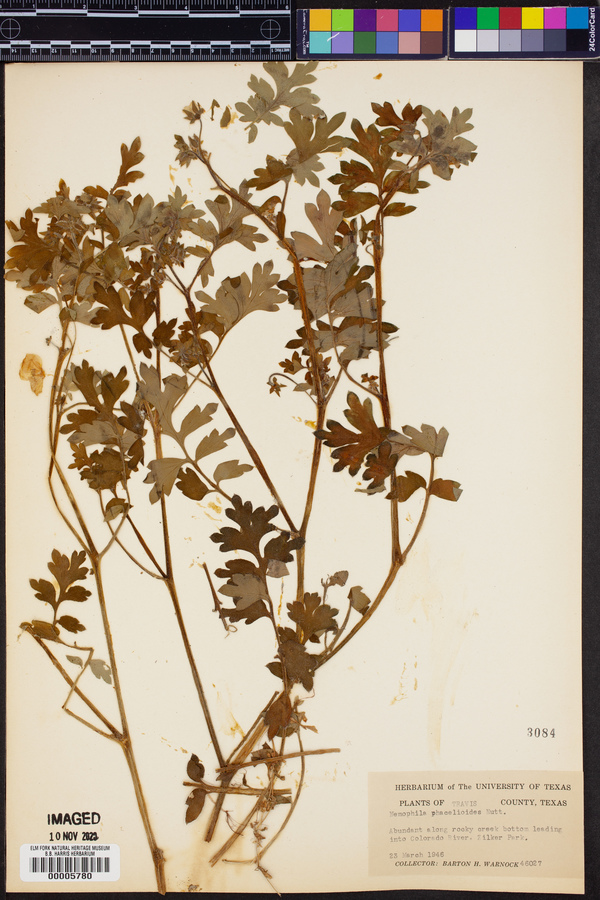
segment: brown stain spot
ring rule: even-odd
[[[406,699],[407,695],[403,680],[406,673],[406,663],[404,663],[399,682],[399,689],[398,694],[394,697],[390,703],[390,705],[394,705],[396,703]]]
[[[208,503],[208,507],[218,514],[219,516],[222,512],[222,507],[216,503],[212,501]]]
[[[34,394],[40,395],[43,389],[43,380],[45,376],[41,358],[36,354],[27,354],[22,361],[19,373],[21,379],[29,382],[30,387]]]
[[[380,80],[382,78],[382,74],[384,73],[380,73],[376,75],[373,80]]]

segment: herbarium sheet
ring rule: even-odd
[[[425,888],[583,892],[580,684],[581,67],[570,63],[269,63],[262,65],[18,65],[7,68],[6,284],[8,704],[8,888],[13,891],[329,891]]]

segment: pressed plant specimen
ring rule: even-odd
[[[162,584],[173,611],[214,760],[192,754],[187,766],[185,821],[203,820],[202,839],[221,841],[210,859],[213,866],[250,842],[249,862],[270,879],[262,858],[286,826],[299,803],[308,757],[339,750],[305,745],[304,731],[312,729],[303,706],[324,668],[366,626],[388,594],[422,530],[433,497],[456,502],[460,485],[436,473],[449,433],[443,428],[398,424],[385,365],[398,327],[387,319],[386,303],[394,289],[385,279],[385,261],[396,232],[389,223],[416,210],[408,201],[426,188],[425,169],[449,182],[454,169],[473,161],[475,146],[461,135],[470,129],[470,110],[445,115],[420,106],[372,103],[373,121],[365,125],[354,119],[344,133],[345,111],[327,117],[311,88],[317,63],[287,65],[266,62],[263,76],[251,75],[249,100],[229,105],[194,100],[183,110],[192,134],[175,137],[178,163],[196,177],[205,198],[199,206],[178,187],[163,202],[129,189],[142,177],[140,139],[121,146],[121,166],[112,189],[89,185],[74,197],[61,179],[56,195],[8,226],[13,240],[6,276],[29,293],[25,303],[34,313],[58,316],[59,334],[48,408],[49,459],[47,476],[56,508],[72,534],[74,547],[53,549],[48,566],[53,582],[36,574],[30,585],[49,614],[22,624],[69,686],[64,710],[122,749],[129,769],[161,892],[166,889],[163,854],[155,836],[135,758],[126,709],[137,701],[121,687],[103,569],[106,558],[122,555],[137,573]],[[353,580],[351,567],[315,575],[310,563],[316,498],[329,466],[327,447],[336,473],[355,491],[357,475],[365,504],[377,504],[390,557],[371,597]],[[268,634],[269,654],[254,661],[274,677],[272,696],[256,697],[256,716],[233,747],[219,733],[204,682],[213,681],[208,651],[220,639],[241,642],[247,626]],[[243,422],[244,380],[239,377],[233,391],[219,370],[221,347],[257,312],[276,312],[286,306],[297,321],[285,348],[275,344],[264,389],[273,396],[270,422],[253,424],[257,434]],[[225,513],[202,553],[202,600],[214,609],[214,634],[192,634],[183,616],[175,548],[178,493],[198,508],[217,497]],[[272,472],[259,447],[265,432],[277,437],[278,397],[294,391],[304,414],[310,413],[312,435],[301,504],[290,504],[280,473]],[[288,148],[254,161],[242,182],[223,170],[210,139],[224,133],[249,155],[261,128],[278,129]],[[71,606],[93,597],[99,608],[108,664],[80,640],[84,628]],[[90,674],[111,683],[119,708],[116,722],[104,713],[84,688]],[[39,390],[44,376],[36,354],[27,354],[20,374]],[[418,516],[406,534],[401,530],[399,509],[414,495],[421,499]],[[95,350],[82,358],[77,343],[83,329],[96,329]],[[298,199],[315,190],[303,210],[314,234],[300,231]],[[108,369],[101,353],[104,338],[121,363]],[[293,783],[287,776],[287,761],[296,761],[300,773]],[[88,708],[85,717],[70,709],[73,695]],[[424,457],[423,474],[408,467],[411,457]],[[143,654],[144,632],[127,639]],[[227,259],[228,275],[217,274],[221,257]],[[231,668],[230,680],[252,678]]]

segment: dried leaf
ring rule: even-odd
[[[221,117],[220,122],[220,128],[226,128],[230,124],[232,119],[231,110],[229,106],[227,106],[224,111]]]
[[[321,634],[326,631],[337,631],[338,627],[335,617],[339,611],[325,604],[317,593],[310,593],[306,592],[302,601],[297,600],[287,605],[289,618],[301,627],[300,640],[303,644],[309,640],[317,643]]]
[[[330,586],[336,585],[343,586],[346,584],[348,577],[349,573],[345,570],[341,570],[336,572],[331,576],[327,580]]]
[[[240,121],[249,123],[249,144],[257,137],[257,123],[283,125],[282,119],[274,112],[284,106],[297,111],[301,116],[321,116],[323,111],[313,104],[320,99],[304,86],[315,81],[315,77],[312,73],[316,67],[316,61],[307,63],[297,63],[291,73],[285,63],[278,61],[264,63],[264,70],[274,79],[275,88],[264,79],[251,75],[248,85],[253,92],[246,103],[236,103],[236,108],[240,114]]]
[[[206,794],[205,790],[202,788],[196,788],[191,793],[186,800],[187,810],[186,809],[185,822],[188,824],[196,820],[202,811],[205,802]]]
[[[350,424],[359,429],[359,432],[352,431],[333,420],[328,420],[326,424],[328,431],[322,430],[315,432],[315,436],[324,441],[326,445],[335,448],[331,456],[337,460],[333,471],[340,471],[347,467],[351,476],[356,475],[367,453],[380,444],[386,437],[389,430],[385,427],[377,426],[373,417],[372,404],[368,397],[363,404],[355,393],[349,392],[347,396],[347,400],[349,407],[344,413]]]
[[[453,168],[468,164],[475,159],[476,145],[458,135],[472,129],[473,125],[467,121],[472,114],[472,109],[468,109],[461,112],[455,106],[450,120],[439,110],[434,113],[423,106],[423,122],[429,130],[429,136],[424,141],[428,146],[430,153],[429,160],[432,172],[445,180],[450,180]]]
[[[138,385],[138,391],[142,399],[149,403],[156,411],[163,432],[177,440],[179,435],[179,430],[173,425],[172,416],[176,405],[179,400],[187,391],[187,378],[183,375],[172,375],[164,379],[164,389],[157,371],[154,367],[141,363],[139,371],[141,379]]]
[[[251,574],[234,574],[228,582],[219,589],[219,593],[233,598],[235,605],[238,610],[243,610],[260,601],[268,599],[268,594],[265,583],[259,575]]]
[[[206,456],[219,451],[223,449],[227,446],[227,442],[235,435],[235,429],[231,427],[220,433],[215,428],[199,442],[195,452],[195,457],[196,461]]]
[[[301,683],[307,691],[311,691],[313,687],[313,678],[317,662],[317,657],[308,653],[303,645],[299,643],[294,634],[293,639],[286,640],[281,643],[278,652],[290,683]],[[281,631],[289,632],[288,628]]]
[[[89,667],[96,678],[100,679],[111,685],[112,683],[111,670],[109,666],[102,660],[94,658],[89,662]]]
[[[104,518],[107,522],[124,515],[129,511],[130,507],[128,503],[124,499],[118,498],[114,498],[109,501],[106,507]]]
[[[239,526],[239,530],[228,526],[222,527],[219,532],[211,535],[211,540],[222,545],[219,549],[223,552],[234,552],[240,550],[253,554],[260,562],[262,559],[260,544],[265,535],[276,529],[270,520],[276,517],[279,511],[278,507],[274,505],[267,510],[263,507],[258,507],[254,510],[250,500],[244,503],[238,495],[233,495],[232,500],[232,507],[225,510],[226,516]]]
[[[39,314],[49,307],[58,303],[56,297],[47,292],[42,292],[35,294],[29,295],[24,302],[27,307]]]
[[[254,252],[256,243],[262,243],[267,241],[266,235],[261,234],[255,226],[244,223],[243,219],[250,215],[252,211],[237,200],[231,200],[224,195],[219,195],[215,200],[207,199],[206,206],[217,222],[217,226],[214,236],[205,238],[212,241],[214,246],[221,246],[236,241]],[[247,183],[243,182],[237,191],[241,199],[248,200],[250,196]]]
[[[254,171],[256,177],[247,181],[248,187],[253,187],[258,191],[267,189],[273,186],[279,182],[288,179],[292,174],[292,169],[285,163],[271,156],[267,155],[265,168],[257,168]]]
[[[83,667],[83,662],[81,658],[79,657],[67,655],[66,658],[68,661],[80,667]]]
[[[72,633],[77,633],[86,630],[84,626],[74,617],[66,615],[62,615],[60,619],[58,619],[57,624],[64,628],[68,631]]]
[[[217,317],[227,332],[244,317],[252,312],[260,310],[274,312],[278,310],[280,304],[287,298],[276,286],[280,276],[273,273],[273,261],[267,261],[263,267],[258,263],[253,267],[252,280],[245,273],[233,278],[226,278],[218,289],[214,299],[203,291],[196,292],[196,296],[203,305],[202,310]]]
[[[436,457],[442,457],[449,434],[447,430],[443,427],[438,433],[432,425],[421,424],[421,431],[411,426],[403,426],[404,435],[408,437],[413,446],[422,452],[426,452]]]
[[[283,577],[289,574],[289,570],[286,564],[276,559],[269,559],[268,562],[266,572],[267,576],[277,578]]]
[[[450,480],[440,479],[438,478],[433,481],[430,491],[431,494],[440,498],[454,502],[458,500],[462,492],[460,487],[460,483]]]
[[[151,461],[148,465],[150,472],[144,480],[147,483],[153,485],[149,497],[151,503],[157,503],[162,496],[170,494],[174,485],[181,468],[185,464],[186,460],[177,458],[165,458]]]
[[[121,146],[121,152],[122,162],[117,180],[112,190],[113,193],[117,188],[123,187],[143,177],[142,171],[130,171],[134,166],[139,164],[144,158],[144,154],[140,152],[141,145],[141,141],[140,137],[136,137],[129,148],[123,143]]]
[[[268,728],[267,736],[270,741],[281,732],[289,725],[292,715],[292,706],[289,697],[287,693],[282,693],[273,702],[266,711],[264,716],[265,722]]]
[[[248,464],[243,464],[236,460],[219,463],[213,474],[213,480],[218,484],[222,481],[240,477],[245,473],[252,470],[254,467]]]
[[[201,501],[210,490],[204,483],[193,469],[189,468],[182,470],[179,474],[179,478],[175,486],[186,496],[192,500]]]
[[[179,440],[184,441],[191,433],[210,422],[218,408],[218,403],[209,403],[202,409],[198,406],[194,406],[194,408],[187,413],[182,422],[179,431]]]
[[[393,497],[392,494],[388,495],[390,499],[396,499],[400,502],[406,502],[414,492],[421,488],[426,489],[426,484],[425,479],[420,475],[412,471],[407,471],[404,475],[398,476],[396,480],[396,489]]]
[[[295,145],[295,149],[288,155],[286,162],[292,169],[296,180],[301,186],[307,181],[316,187],[320,184],[316,173],[324,169],[324,165],[319,159],[319,154],[327,152],[338,152],[348,145],[348,141],[341,136],[334,133],[342,124],[346,114],[341,112],[333,116],[329,121],[325,115],[314,120],[304,117],[297,109],[291,109],[290,114],[290,121],[284,124],[284,128]]]
[[[187,775],[192,781],[199,782],[203,780],[205,772],[205,767],[200,761],[196,754],[192,754],[187,766]]]
[[[350,590],[348,596],[350,600],[351,606],[363,615],[366,611],[370,604],[370,600],[366,594],[363,591],[361,586],[353,586]]]
[[[30,586],[34,589],[36,598],[43,602],[49,603],[55,609],[57,605],[56,592],[54,585],[44,579],[37,580],[33,579],[30,579]]]
[[[343,213],[331,208],[331,201],[329,195],[322,189],[317,196],[317,204],[306,203],[305,208],[306,214],[320,238],[320,243],[312,237],[301,232],[291,232],[295,242],[295,253],[301,258],[308,258],[323,262],[330,262],[337,253],[337,248],[335,244],[335,235],[343,217]]]
[[[22,623],[20,627],[29,627],[35,636],[43,640],[56,641],[60,640],[59,632],[57,628],[50,623],[40,620],[32,620],[32,623]]]
[[[43,389],[43,382],[45,375],[41,358],[36,354],[27,354],[22,361],[19,373],[21,379],[29,382],[30,387],[34,394],[40,395]]]
[[[378,488],[383,484],[385,480],[393,474],[398,461],[398,455],[392,452],[391,446],[388,441],[384,441],[377,449],[376,453],[369,454],[366,459],[367,464],[363,474],[364,478],[371,481],[370,489]]]

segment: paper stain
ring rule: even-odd
[[[297,422],[303,424],[308,427],[312,430],[316,429],[317,426],[315,421],[311,420],[305,419],[299,416],[292,416],[292,419]]]
[[[382,77],[383,73],[379,73],[375,76],[374,76],[373,80],[380,80]]]
[[[402,671],[400,675],[399,686],[399,690],[397,695],[393,697],[390,705],[394,705],[394,704],[403,700],[407,699],[407,694],[404,685],[403,679],[406,673],[407,666],[404,662]]]
[[[178,170],[177,168],[170,165],[169,166],[169,174],[170,180],[173,186],[175,186],[175,175],[177,174]]]
[[[464,583],[462,558],[441,563],[438,571],[431,561],[427,547],[424,542],[413,559],[415,584],[427,586],[413,596],[413,602],[418,602],[426,621],[430,636],[429,675],[427,691],[428,747],[433,764],[439,764],[441,753],[444,715],[454,703],[464,663],[462,651],[468,628],[477,614],[474,609],[467,609],[467,595],[465,589],[458,587]],[[415,676],[413,690],[417,690],[417,680]],[[443,589],[444,584],[448,586],[447,594]]]
[[[228,729],[230,735],[234,737],[237,733],[241,738],[245,738],[245,732],[242,727],[235,718],[231,712],[229,712],[228,715],[230,722]]]
[[[222,506],[212,501],[208,502],[208,507],[212,509],[215,512],[220,515],[222,512]]]

